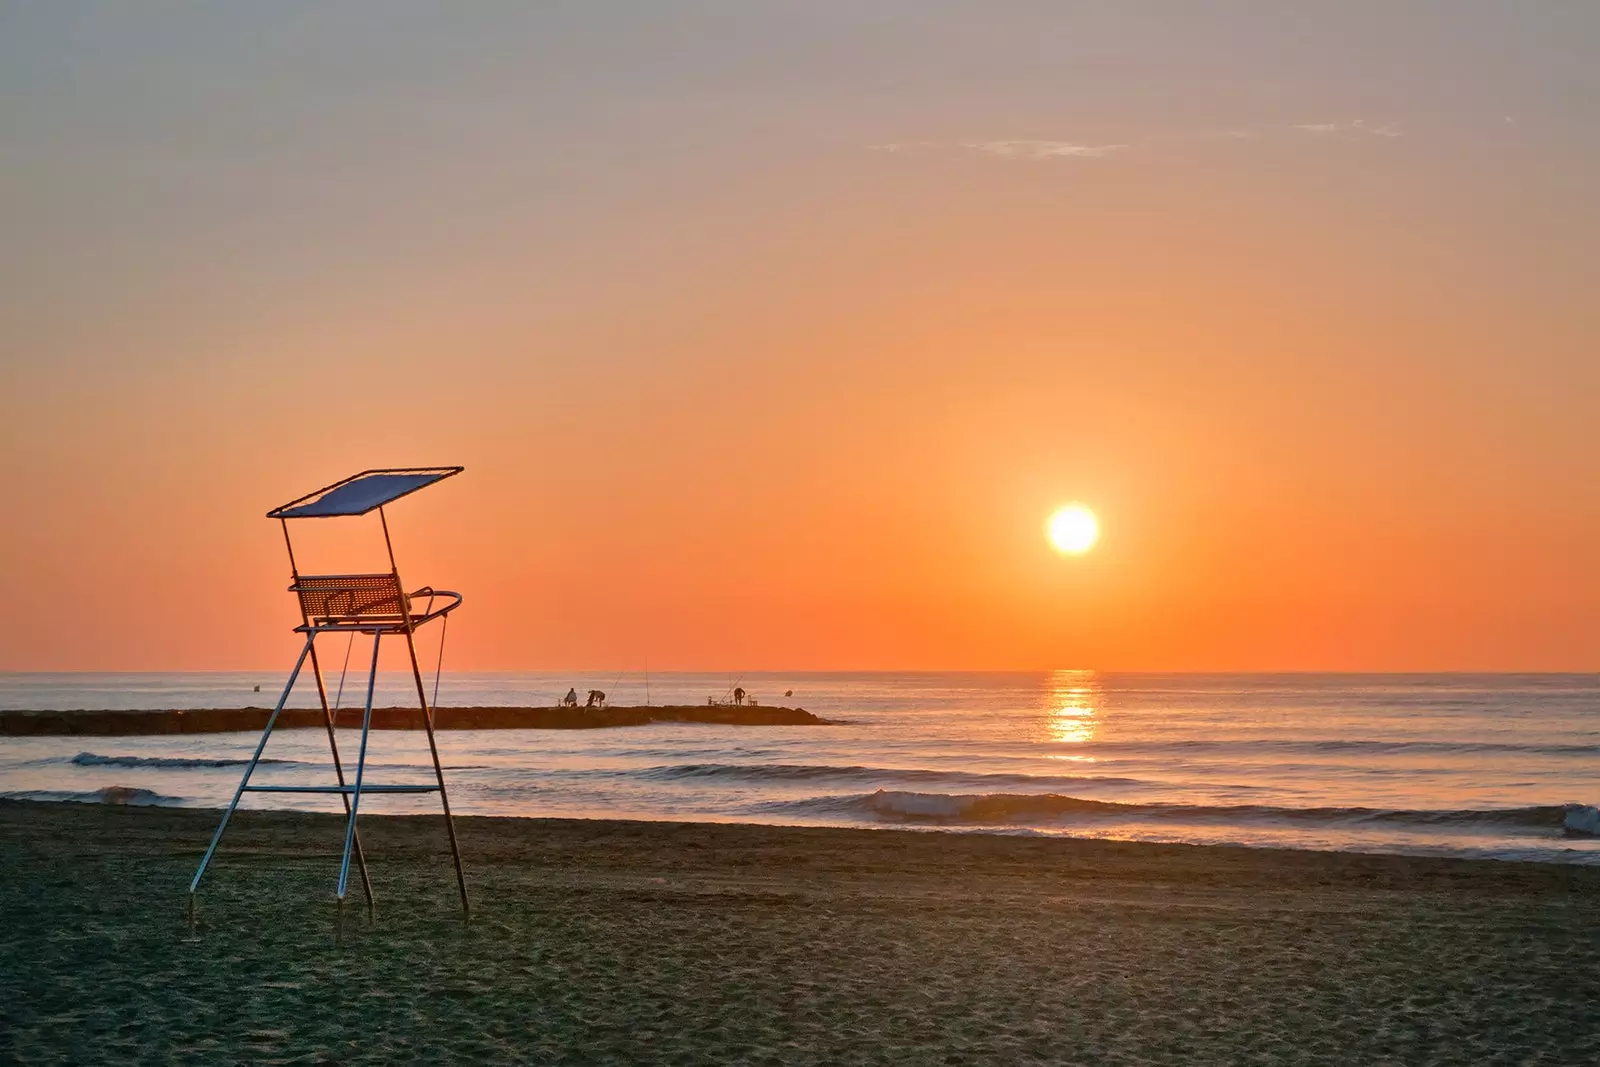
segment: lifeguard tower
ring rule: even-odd
[[[433,727],[433,714],[423,681],[415,639],[416,630],[438,619],[446,627],[448,614],[462,603],[461,594],[425,586],[406,594],[396,563],[384,507],[400,498],[462,472],[464,467],[368,469],[267,512],[281,523],[293,578],[288,590],[296,594],[303,621],[294,631],[306,636],[302,650],[190,886],[190,902],[244,793],[336,794],[341,797],[348,819],[337,887],[338,901],[344,903],[352,854],[357,862],[368,907],[372,905],[372,891],[356,825],[363,794],[439,793],[464,914],[471,913],[462,865]],[[364,778],[381,641],[385,636],[404,636],[435,774],[435,784],[370,784]],[[251,780],[273,729],[308,659],[313,671],[331,753],[336,785],[251,785]],[[387,573],[305,575],[297,570],[288,520],[365,516],[377,510],[391,567]],[[330,633],[365,634],[372,636],[372,656],[353,783],[348,784],[337,746],[334,717],[315,643],[318,636]],[[442,665],[443,634],[441,630],[440,660]]]

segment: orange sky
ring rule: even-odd
[[[468,473],[392,508],[404,578],[463,590],[450,659],[457,668],[650,668],[1600,669],[1599,331],[1586,281],[1597,242],[1594,62],[1577,27],[1497,13],[1332,4],[1289,22],[1251,7],[1108,9],[883,5],[874,17],[808,4],[765,11],[686,3],[673,20],[565,11],[431,23],[415,13],[374,27],[343,8],[288,24],[245,10],[172,25],[107,13],[74,21],[35,9],[0,34],[0,132],[19,163],[0,188],[10,239],[0,251],[0,384],[7,399],[0,670],[263,668],[292,657],[295,616],[272,506],[364,466],[465,463]],[[1093,505],[1104,529],[1095,552],[1068,560],[1044,542],[1044,517],[1067,499]]]

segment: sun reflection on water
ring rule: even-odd
[[[1101,687],[1093,670],[1061,670],[1052,672],[1046,682],[1045,705],[1045,736],[1048,741],[1070,744],[1082,744],[1093,740],[1101,724]],[[1094,757],[1081,754],[1061,754],[1052,758],[1092,761]]]

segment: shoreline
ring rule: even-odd
[[[945,827],[837,826],[731,821],[518,815],[456,815],[455,824],[501,842],[548,834],[650,840],[652,852],[671,846],[664,838],[725,836],[746,842],[769,836],[779,845],[789,836],[823,847],[854,848],[886,837],[883,850],[911,858],[921,849],[943,854],[942,860],[1010,857],[1105,860],[1110,856],[1141,869],[1209,867],[1235,876],[1282,881],[1304,877],[1320,887],[1347,881],[1368,889],[1386,883],[1408,889],[1432,880],[1455,881],[1465,877],[1481,890],[1511,871],[1510,882],[1586,890],[1600,908],[1600,866],[1520,859],[1332,850],[1259,845],[1143,841],[1051,835],[1022,836]],[[0,826],[61,818],[95,820],[97,814],[163,835],[189,823],[205,827],[194,848],[197,859],[225,806],[97,803],[0,797]],[[228,832],[230,838],[244,822],[257,823],[259,832],[278,840],[290,830],[342,837],[345,820],[340,814],[268,808],[244,808],[236,812]],[[426,833],[443,825],[439,814],[396,814],[374,811],[361,814],[363,834],[370,822],[402,827],[405,834]]]
[[[521,823],[687,827],[738,826],[779,831],[843,830],[853,833],[883,833],[955,838],[971,837],[1160,849],[1210,849],[1281,855],[1504,865],[1512,864],[1589,870],[1600,880],[1600,863],[1588,861],[1586,850],[1570,850],[1576,855],[1564,858],[1547,849],[1544,855],[1497,854],[1486,848],[1458,850],[1377,846],[1340,848],[1305,846],[1281,842],[1205,841],[1081,835],[1066,827],[1058,832],[1025,827],[908,819],[899,822],[817,821],[770,821],[756,817],[697,818],[690,814],[637,815],[511,814],[464,814],[457,811],[455,817],[515,825]],[[211,814],[214,819],[226,809],[226,803],[192,803],[145,787],[115,784],[77,791],[40,789],[0,793],[0,805],[17,804]],[[252,816],[279,815],[342,818],[336,815],[290,807],[245,807]],[[362,819],[430,819],[436,814],[366,810]]]
[[[664,706],[552,707],[436,707],[433,729],[602,729],[670,722],[746,726],[798,726],[843,725],[803,710],[775,706],[671,705]],[[0,736],[121,736],[262,731],[272,711],[268,707],[208,709],[104,710],[0,710]],[[373,708],[372,728],[383,730],[422,730],[422,709],[414,707]],[[322,708],[284,708],[273,729],[304,729],[324,727]],[[335,724],[341,728],[360,727],[363,708],[345,707],[335,711]]]

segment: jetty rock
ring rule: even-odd
[[[834,725],[803,709],[764,706],[690,705],[682,706],[612,706],[601,708],[546,707],[442,707],[435,709],[434,729],[586,729],[640,726],[655,723],[690,723],[747,726],[793,726]],[[0,710],[0,736],[179,734],[225,732],[260,732],[272,713],[266,708],[142,710]],[[419,708],[374,708],[372,722],[373,729],[423,729],[423,715]],[[287,708],[281,712],[275,729],[324,727],[321,708]],[[359,729],[364,709],[346,707],[336,711],[336,726]]]

